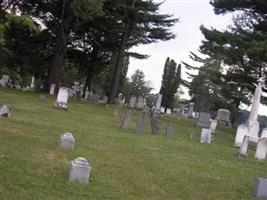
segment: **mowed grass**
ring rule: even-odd
[[[24,92],[0,88],[0,103],[6,103],[12,106],[13,110],[11,118],[0,118],[0,199],[14,199],[18,200],[31,199],[73,200],[88,199],[164,199],[247,199],[253,199],[251,194],[254,177],[267,177],[267,161],[260,161],[254,160],[254,151],[249,149],[249,158],[245,160],[240,160],[237,155],[238,150],[232,147],[236,130],[226,127],[220,126],[211,145],[200,144],[200,129],[195,127],[193,120],[171,117],[162,117],[161,122],[161,133],[157,136],[152,135],[150,129],[150,120],[147,120],[147,131],[143,134],[135,133],[135,124],[139,113],[135,112],[132,120],[131,127],[127,130],[120,129],[121,118],[127,110],[101,105],[97,105],[70,100],[68,112],[54,110],[53,105],[56,97],[47,97],[45,101],[38,101],[39,93]],[[92,167],[90,183],[85,185],[68,181],[69,162],[79,156],[85,157]],[[72,132],[76,140],[75,149],[67,151],[59,149],[58,142],[60,135],[65,132]],[[167,123],[172,123],[175,130],[175,136],[171,139],[167,138],[164,133]],[[193,131],[194,138],[189,137]]]

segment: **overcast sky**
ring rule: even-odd
[[[226,29],[231,22],[232,18],[231,15],[219,16],[214,14],[213,7],[209,4],[209,0],[166,0],[160,7],[160,13],[165,14],[173,14],[175,18],[179,18],[180,21],[173,28],[173,32],[177,35],[176,39],[165,42],[161,42],[148,45],[141,45],[133,48],[130,50],[145,54],[150,55],[149,59],[141,60],[131,58],[127,77],[132,75],[136,69],[140,69],[145,73],[146,79],[152,82],[154,88],[153,92],[158,94],[160,87],[164,64],[167,57],[174,59],[179,64],[181,60],[192,64],[192,62],[189,58],[189,51],[197,52],[199,46],[204,38],[201,33],[199,27],[203,25],[209,28],[212,27],[216,28],[220,30]],[[182,78],[187,78],[183,68],[182,67]]]

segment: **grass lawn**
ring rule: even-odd
[[[54,110],[53,105],[56,97],[47,97],[45,101],[39,101],[37,93],[25,92],[0,88],[0,103],[6,103],[12,106],[13,110],[11,118],[0,118],[0,199],[32,200],[47,199],[55,200],[60,199],[69,200],[92,199],[154,199],[170,200],[177,199],[223,199],[227,200],[232,199],[254,199],[251,194],[254,177],[258,176],[267,177],[267,161],[260,161],[254,160],[254,152],[250,149],[248,160],[238,160],[237,149],[233,148],[235,130],[226,127],[220,126],[211,145],[200,144],[200,129],[195,128],[192,120],[173,117],[162,117],[161,122],[161,133],[157,136],[151,135],[150,126],[148,121],[146,133],[138,135],[135,131],[135,124],[137,120],[137,112],[134,113],[130,129],[126,130],[120,129],[120,118],[127,110],[118,108],[119,115],[115,115],[114,108],[103,105],[96,105],[70,100],[68,112]],[[79,156],[85,157],[92,167],[90,183],[85,185],[68,181],[69,162]],[[68,151],[59,149],[58,144],[59,136],[65,132],[72,132],[76,140],[75,149]],[[168,139],[165,135],[165,128],[168,121],[174,125],[175,135],[173,139]],[[190,138],[191,132],[195,132],[194,137]]]

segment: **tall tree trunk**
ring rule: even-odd
[[[118,49],[118,52],[116,62],[114,68],[113,75],[110,88],[107,104],[114,104],[117,92],[119,82],[120,78],[120,74],[122,70],[122,64],[125,54],[126,44],[132,30],[132,21],[129,19],[125,24],[125,31],[120,45]],[[131,8],[134,8],[136,0],[132,0]]]
[[[64,29],[63,25],[61,25],[57,35],[57,39],[55,48],[55,52],[50,66],[49,75],[49,81],[48,88],[52,87],[51,86],[51,84],[56,84],[56,91],[58,91],[60,80],[61,71],[64,64],[64,62],[66,51],[66,41]]]

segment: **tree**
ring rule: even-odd
[[[137,69],[131,77],[130,88],[131,93],[132,95],[137,97],[141,96],[145,96],[149,94],[151,92],[152,88],[150,85],[150,82],[145,81],[145,76],[143,72],[141,70]]]
[[[172,15],[162,15],[158,13],[158,11],[160,4],[157,4],[152,1],[138,0],[125,1],[119,0],[111,2],[109,0],[111,11],[111,15],[110,19],[117,19],[113,24],[117,29],[117,35],[114,37],[117,39],[116,58],[114,70],[112,79],[110,87],[108,102],[110,104],[115,103],[115,99],[118,87],[119,80],[120,74],[122,70],[122,62],[124,58],[126,50],[135,45],[142,44],[147,44],[161,40],[168,40],[174,38],[174,34],[170,32],[169,28],[174,25],[177,19],[171,19]],[[114,14],[116,15],[114,18]]]
[[[181,82],[181,67],[180,63],[177,67],[177,63],[173,60],[170,60],[169,56],[166,60],[164,67],[164,69],[162,79],[162,83],[161,87],[160,92],[163,96],[162,99],[162,105],[166,108],[172,108],[174,103],[175,97],[175,93],[176,95],[179,86]]]

